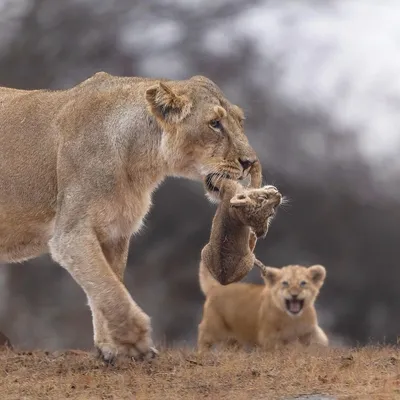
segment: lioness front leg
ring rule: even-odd
[[[100,244],[104,254],[111,268],[119,280],[123,283],[127,260],[129,247],[129,237],[123,237],[118,240],[107,240]],[[112,340],[107,325],[106,319],[105,319],[101,310],[96,308],[95,305],[90,305],[92,313],[92,318],[94,337],[94,342],[98,349],[103,348],[108,346],[112,346]],[[101,358],[104,355],[99,351]]]
[[[154,356],[151,337],[150,319],[132,299],[127,290],[113,271],[104,254],[99,241],[94,231],[87,226],[84,221],[66,229],[64,225],[56,226],[55,234],[49,243],[51,254],[54,260],[67,269],[70,274],[86,293],[93,314],[95,315],[95,323],[100,325],[101,317],[106,326],[107,338],[105,343],[95,342],[105,361],[112,362],[119,355],[148,358]],[[95,332],[95,341],[100,339]],[[101,315],[100,320],[96,319],[97,315]]]

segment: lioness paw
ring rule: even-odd
[[[105,344],[103,345],[97,344],[96,347],[97,352],[97,356],[105,363],[111,365],[115,365],[117,359],[121,357],[127,357],[132,359],[135,361],[148,361],[153,359],[159,354],[158,350],[154,347],[144,347],[140,345],[131,345],[133,346],[124,345],[122,346]]]

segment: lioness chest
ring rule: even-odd
[[[122,193],[118,193],[114,194],[112,199],[100,199],[96,206],[89,212],[93,213],[92,218],[93,227],[100,236],[100,240],[109,241],[116,241],[122,237],[128,237],[137,232],[143,227],[144,220],[152,205],[152,187],[140,193],[133,189]]]

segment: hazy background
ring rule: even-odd
[[[256,254],[266,265],[279,266],[292,263],[321,263],[327,267],[327,280],[318,301],[321,324],[338,343],[395,342],[400,331],[400,234],[400,152],[400,4],[398,0],[265,1],[259,0],[149,0],[0,0],[0,85],[21,88],[69,88],[100,70],[114,74],[184,79],[196,74],[206,75],[217,83],[231,101],[240,105],[247,113],[246,130],[262,161],[266,182],[277,185],[291,200],[291,206],[278,214],[266,239],[257,245]],[[134,298],[152,318],[155,340],[174,344],[195,342],[203,299],[198,286],[197,273],[200,250],[207,241],[215,207],[206,201],[201,184],[170,178],[156,193],[146,229],[132,243],[126,277],[127,285]],[[89,310],[83,292],[66,272],[45,256],[27,263],[0,268],[0,328],[16,346],[50,348],[92,346],[92,330]],[[259,282],[257,271],[253,270],[248,279]]]

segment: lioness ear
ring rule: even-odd
[[[309,275],[314,284],[321,285],[322,285],[325,279],[326,275],[326,269],[321,265],[314,265],[308,268]]]
[[[271,285],[272,286],[277,282],[280,276],[281,272],[281,270],[277,268],[271,267],[266,267],[261,270],[262,272],[263,277],[266,283]]]
[[[158,84],[151,87],[146,90],[146,99],[151,113],[152,113],[161,121],[169,123],[177,123],[183,120],[190,112],[192,104],[186,96],[182,95],[178,95],[166,84],[160,81]]]
[[[230,203],[231,207],[242,207],[248,204],[249,200],[248,196],[245,194],[236,194],[235,196],[230,199]]]

